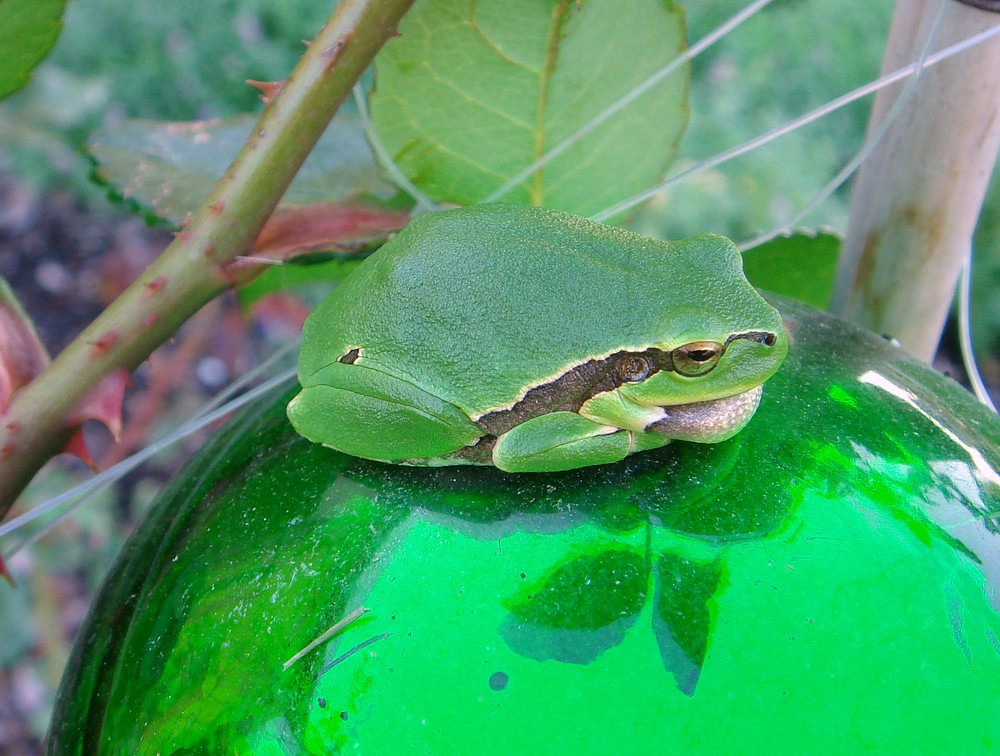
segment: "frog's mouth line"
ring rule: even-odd
[[[749,421],[759,405],[763,390],[761,385],[733,396],[678,405],[661,406],[664,416],[646,426],[645,431],[662,433],[676,439],[712,443],[724,440],[734,435]]]
[[[749,331],[744,333],[733,334],[728,337],[724,343],[723,348],[723,352],[733,341],[740,340],[750,340],[768,346],[773,346],[776,342],[777,338],[775,333],[763,331]]]

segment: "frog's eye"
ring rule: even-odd
[[[616,364],[616,368],[623,381],[628,382],[638,382],[643,380],[648,376],[651,371],[651,366],[649,361],[646,357],[636,354],[628,354],[621,357]]]
[[[723,345],[716,342],[701,341],[703,342],[693,342],[674,349],[671,354],[673,366],[676,372],[682,375],[692,377],[704,375],[709,372],[716,366],[723,351]]]

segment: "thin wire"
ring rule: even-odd
[[[567,150],[603,123],[616,115],[635,100],[683,65],[702,52],[772,2],[774,0],[756,0],[679,55],[596,116],[581,128],[547,151],[540,157],[520,171],[484,199],[485,203],[497,201],[508,193],[536,171]]]
[[[729,161],[806,125],[853,102],[912,75],[916,70],[916,63],[906,66],[847,93],[825,104],[762,135],[722,152],[672,176],[645,190],[591,217],[597,221],[603,221],[628,210],[664,190],[686,179]],[[927,68],[1000,34],[1000,26],[995,26],[927,57],[922,67]]]
[[[868,138],[852,159],[794,216],[769,232],[761,234],[737,246],[742,251],[748,250],[774,239],[790,227],[794,227],[826,201],[860,166],[871,154],[886,135],[895,121],[902,113],[914,94],[923,72],[924,66],[938,32],[946,10],[953,0],[942,0],[937,14],[919,55],[915,61],[916,72],[909,80],[878,127]]]
[[[971,331],[971,284],[972,250],[970,245],[962,271],[959,283],[959,324],[960,346],[962,360],[974,393],[979,401],[988,407],[996,414],[997,410],[981,377],[980,371],[975,356]]]
[[[391,156],[375,130],[368,109],[364,91],[359,84],[355,84],[352,91],[363,125],[366,136],[379,161],[396,183],[408,193],[417,202],[412,214],[441,209],[432,201],[404,175]]]
[[[178,438],[182,438],[198,429],[197,420],[215,407],[220,405],[230,396],[259,377],[297,348],[300,339],[295,338],[277,350],[265,360],[229,385],[204,404],[183,424],[174,431]],[[80,497],[60,515],[5,553],[10,555],[29,547],[47,534],[67,516],[84,504],[106,490],[135,466],[122,471],[121,476],[111,478],[102,483],[90,488],[86,488],[86,482],[63,494]],[[21,516],[23,526],[41,517],[51,510],[45,507],[51,502],[46,502]],[[138,452],[122,462],[134,459],[143,452]],[[136,462],[135,467],[145,460],[143,459]],[[235,409],[237,405],[231,405],[231,409]]]
[[[109,485],[132,470],[140,464],[192,432],[207,426],[245,405],[281,386],[286,381],[295,375],[295,369],[287,370],[216,409],[203,415],[195,421],[188,423],[145,448],[80,484],[23,514],[13,518],[0,525],[0,537],[7,535],[22,526],[100,487]]]

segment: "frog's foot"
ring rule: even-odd
[[[444,456],[475,442],[483,433],[459,408],[403,379],[364,366],[337,362],[302,380],[304,389],[287,405],[288,417],[298,433],[311,440],[355,456],[385,461],[426,460]]]
[[[573,412],[561,411],[535,417],[515,427],[498,437],[492,451],[493,464],[506,472],[535,472],[558,471],[593,465],[612,463],[623,459],[632,452],[664,445],[671,440],[660,434],[637,433],[593,422]]]

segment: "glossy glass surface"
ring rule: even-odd
[[[1000,564],[1000,423],[958,386],[905,356],[885,341],[797,305],[781,303],[793,342],[787,363],[767,385],[761,409],[741,435],[714,447],[677,443],[615,465],[547,475],[508,475],[481,468],[404,469],[352,459],[301,440],[287,426],[280,401],[234,421],[174,484],[132,541],[83,629],[63,684],[49,747],[56,753],[550,753],[810,751],[977,752],[1000,746],[1000,619],[996,597]],[[285,671],[283,663],[352,611],[369,610]]]

